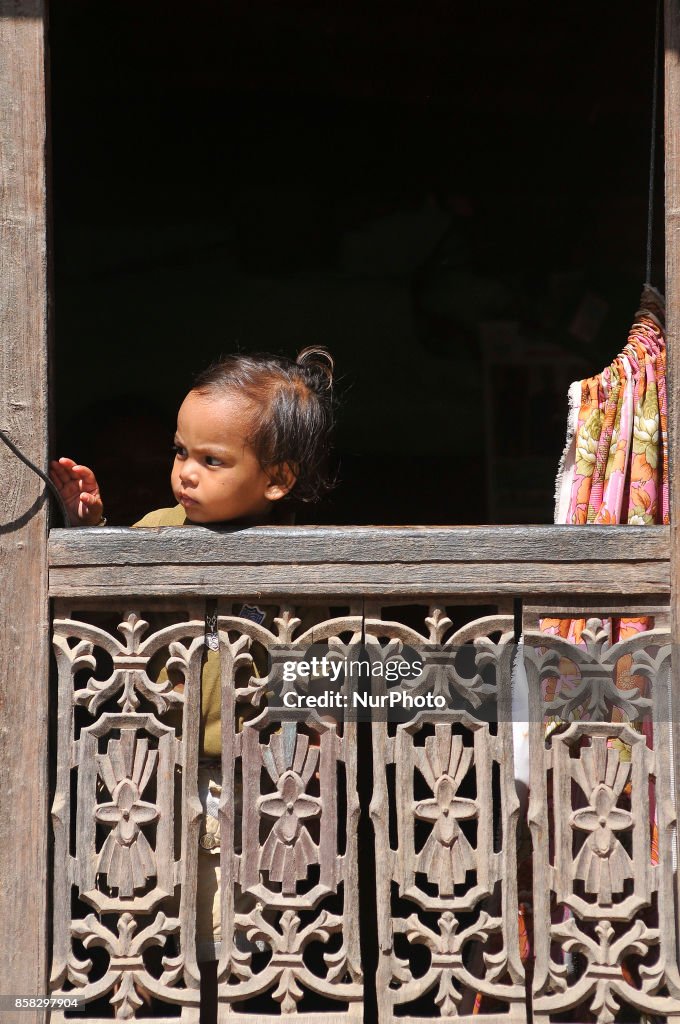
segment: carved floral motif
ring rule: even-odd
[[[102,924],[94,914],[73,922],[71,926],[72,935],[80,940],[86,948],[101,947],[110,955],[108,969],[102,981],[90,983],[95,995],[103,995],[112,991],[110,1002],[114,1009],[116,1021],[136,1019],[136,1011],[144,1004],[142,994],[152,993],[165,998],[173,994],[168,986],[173,984],[182,972],[183,958],[163,958],[163,965],[166,969],[160,979],[156,979],[147,971],[143,955],[145,950],[153,945],[163,947],[167,936],[179,931],[180,921],[159,912],[149,925],[137,934],[138,923],[130,913],[123,913],[117,921],[117,935]],[[92,960],[80,961],[71,956],[67,977],[76,985],[74,991],[67,994],[80,996],[87,989]]]
[[[472,762],[472,750],[463,746],[461,737],[448,734],[443,741],[441,736],[426,738],[425,756],[420,758],[419,766],[434,794],[433,798],[415,803],[414,812],[416,817],[433,823],[433,828],[417,858],[416,870],[425,873],[429,881],[438,884],[440,896],[452,895],[455,884],[464,883],[467,872],[475,869],[475,853],[459,825],[459,820],[477,817],[477,806],[474,800],[457,796],[457,791]]]
[[[483,910],[476,922],[461,931],[459,921],[451,911],[445,911],[437,921],[438,931],[426,926],[416,914],[412,914],[405,920],[398,923],[399,930],[405,932],[409,942],[424,945],[431,951],[431,966],[420,986],[423,990],[437,986],[434,1001],[443,1016],[458,1016],[465,984],[472,980],[464,965],[463,950],[466,944],[476,940],[486,944],[490,936],[501,932],[502,924],[501,918],[493,918]],[[502,975],[507,968],[507,957],[502,953],[486,956],[487,964],[494,969],[489,972],[489,977],[494,979]],[[408,962],[393,958],[393,975],[395,979],[409,980]]]
[[[589,807],[572,812],[571,821],[574,827],[589,834],[576,859],[574,877],[584,880],[586,891],[599,894],[599,901],[603,906],[611,903],[613,893],[623,892],[625,878],[633,878],[633,862],[614,833],[632,828],[633,818],[631,812],[615,807],[620,793],[601,782],[591,791]],[[618,760],[618,752],[613,749],[609,753]],[[625,783],[626,773],[620,773]]]
[[[294,748],[284,743],[283,734],[274,734],[269,742],[268,756],[262,758],[278,790],[275,794],[261,796],[258,801],[260,813],[276,820],[262,848],[260,856],[260,870],[267,870],[271,881],[281,882],[283,894],[295,894],[297,881],[307,878],[309,865],[319,863],[319,852],[304,823],[305,819],[320,817],[321,805],[319,798],[307,795],[305,790],[318,762],[319,752],[317,747],[310,747],[308,736],[297,735]]]
[[[108,700],[119,694],[117,702],[123,713],[134,713],[140,706],[141,699],[149,700],[158,714],[163,715],[170,707],[181,707],[184,699],[181,691],[176,688],[170,676],[176,673],[183,678],[196,641],[186,646],[186,639],[204,631],[204,622],[176,623],[159,630],[144,639],[150,624],[135,611],[129,611],[117,627],[123,641],[101,628],[90,623],[65,618],[54,620],[54,644],[57,651],[69,664],[73,674],[86,669],[90,672],[83,687],[75,691],[73,697],[75,704],[85,706],[93,717]],[[147,674],[149,659],[167,643],[170,656],[165,665],[166,671],[156,681]],[[93,652],[96,647],[107,653],[112,660],[113,672],[104,681],[95,677],[97,662]],[[69,646],[68,639],[76,639],[75,647]],[[202,645],[203,639],[201,634],[197,643]]]
[[[282,912],[278,928],[264,917],[259,908],[248,916],[236,915],[236,924],[246,932],[249,941],[261,940],[272,949],[272,956],[263,977],[255,976],[247,966],[241,968],[238,974],[247,981],[259,982],[258,989],[276,984],[272,997],[280,1003],[282,1014],[297,1014],[297,1004],[304,994],[299,982],[318,988],[321,978],[314,983],[314,979],[304,961],[304,951],[307,944],[313,941],[326,943],[332,935],[342,930],[344,918],[322,911],[312,923],[302,928],[300,916],[291,909]],[[341,981],[346,973],[352,974],[347,959],[347,952],[344,947],[337,953],[324,954],[324,960],[333,967],[329,973],[329,982]],[[345,986],[345,995],[357,997],[361,987],[351,983]],[[329,986],[323,985],[324,991],[329,992]]]
[[[100,776],[112,797],[112,801],[98,805],[95,810],[95,817],[97,821],[112,828],[98,856],[97,873],[106,875],[109,887],[117,887],[120,896],[131,896],[136,888],[143,888],[148,878],[156,874],[155,855],[141,827],[155,821],[159,815],[158,807],[140,798],[154,772],[158,757],[157,751],[149,750],[147,739],[139,739],[134,730],[121,730],[121,740],[109,740],[106,755],[98,755],[97,762]]]

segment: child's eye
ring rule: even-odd
[[[187,454],[186,449],[174,443],[171,450],[175,457],[181,458],[185,458]]]
[[[221,460],[216,457],[210,456],[206,456],[205,459],[206,465],[211,466],[218,466],[222,465]]]

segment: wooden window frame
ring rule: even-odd
[[[0,460],[6,485],[0,494],[0,563],[2,571],[0,706],[3,743],[0,761],[0,941],[3,993],[43,994],[47,991],[49,895],[48,743],[49,595],[200,595],[226,589],[240,593],[312,594],[319,592],[389,598],[448,593],[531,596],[532,607],[572,612],[578,608],[654,610],[670,604],[672,637],[680,634],[680,488],[671,487],[671,528],[594,527],[574,532],[568,527],[264,528],[223,535],[197,530],[170,531],[48,531],[48,513],[43,484],[0,445]],[[1,337],[0,366],[0,425],[37,464],[46,465],[48,454],[49,301],[48,266],[46,7],[44,0],[0,0],[0,172],[4,201],[0,242]],[[665,0],[666,285],[668,328],[670,466],[674,466],[680,419],[680,37],[680,0]],[[680,751],[680,729],[674,723],[675,749]],[[30,1019],[10,1012],[3,1021]]]

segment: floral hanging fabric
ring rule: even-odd
[[[645,525],[669,522],[668,486],[666,360],[663,299],[655,289],[645,286],[641,305],[623,350],[602,373],[572,385],[569,392],[570,408],[566,445],[557,480],[555,522],[570,524],[616,524]]]
[[[625,347],[608,368],[595,376],[573,384],[569,391],[569,415],[566,445],[558,473],[556,489],[555,522],[570,525],[628,524],[638,526],[669,523],[665,310],[662,296],[647,284]],[[540,630],[584,647],[588,638],[585,619],[544,618]],[[654,627],[650,616],[601,620],[609,645]],[[576,665],[565,658],[560,660],[559,671],[544,694],[545,702],[553,702],[558,686],[563,694],[580,684]],[[647,680],[631,674],[631,656],[621,658],[616,665],[616,686],[620,689],[647,689]],[[653,796],[650,792],[650,861],[658,864],[657,826]],[[630,748],[620,739],[610,738],[607,745],[618,750],[620,761],[630,761]],[[649,747],[654,746],[651,722],[631,723],[647,736]],[[546,736],[565,725],[557,719],[547,719]],[[611,721],[623,721],[622,713],[614,707]],[[569,917],[568,908],[556,909],[558,917]],[[621,964],[624,975],[629,971],[625,961]],[[528,943],[523,954],[529,955]]]
[[[639,526],[669,523],[669,511],[665,310],[664,297],[647,284],[624,349],[602,373],[572,385],[569,392],[569,415],[566,446],[559,469],[556,488],[555,522],[582,525],[626,524]],[[611,644],[654,627],[650,616],[602,620]],[[586,620],[546,618],[541,621],[541,630],[583,646]],[[646,689],[646,680],[630,675],[630,655],[617,663],[616,684],[619,689]],[[552,691],[543,695],[550,702],[558,685],[564,693],[578,682],[574,665],[562,659],[559,677],[553,681]],[[658,861],[656,826],[652,807],[651,852],[653,863]],[[623,741],[611,739],[609,745],[618,747],[621,760],[629,760],[630,753]],[[652,723],[646,722],[640,726],[652,747]],[[614,708],[613,721],[622,721],[622,714]],[[549,721],[548,733],[560,723]]]
[[[555,523],[579,525],[627,524],[632,525],[669,524],[669,514],[665,310],[663,296],[647,284],[643,291],[641,304],[623,350],[602,373],[571,385],[569,392],[569,415],[566,444],[557,478],[555,512]],[[542,631],[580,643],[585,620],[547,619],[541,622]],[[652,622],[647,616],[606,623],[612,642],[651,628]]]
[[[566,444],[558,472],[555,497],[555,523],[572,525],[628,524],[633,526],[669,523],[665,311],[663,298],[652,286],[644,286],[641,304],[623,350],[601,374],[570,385]],[[522,654],[513,667],[513,726],[515,777],[519,792],[526,794],[529,783],[528,694]],[[526,828],[520,831],[518,857],[520,888],[520,954],[523,960],[531,958],[531,839]],[[540,631],[585,647],[586,619],[543,618]],[[602,619],[609,644],[654,627],[651,617]],[[565,695],[579,686],[580,680],[576,663],[562,657],[558,671],[543,694],[545,703],[552,703],[558,689]],[[646,680],[630,674],[630,657],[618,661],[616,684],[619,689],[646,689]],[[654,801],[650,793],[650,856],[653,863],[658,862]],[[622,741],[610,738],[609,745],[618,748],[620,760],[630,760],[630,752]],[[546,737],[566,724],[555,718],[546,718]],[[650,723],[640,725],[650,746],[654,745]],[[621,714],[615,707],[612,720],[621,721]]]

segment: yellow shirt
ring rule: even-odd
[[[219,652],[210,650],[206,645],[201,672],[201,714],[199,755],[204,758],[219,759],[221,755],[221,678]],[[165,508],[153,511],[144,516],[134,527],[151,528],[191,525],[187,520],[185,512],[181,504],[171,508]],[[265,628],[272,629],[273,619],[279,610],[277,606],[249,606],[257,614],[257,618]],[[327,617],[327,609],[307,609],[302,617],[301,630],[303,631]],[[244,721],[258,715],[261,707],[244,707],[238,718],[239,731]],[[265,665],[258,666],[254,660],[252,673],[245,668],[246,677],[240,685],[246,686],[248,677],[253,674],[260,675],[258,669],[266,671]],[[232,608],[232,614],[241,615],[245,605]],[[167,671],[163,668],[158,672],[157,680],[167,678]],[[181,724],[178,714],[177,727]]]
[[[219,652],[211,650],[206,646],[203,656],[201,674],[201,713],[199,743],[199,756],[208,759],[219,759],[221,755],[221,678]],[[155,510],[144,516],[134,527],[145,528],[192,525],[187,519],[184,508],[179,504],[174,507]],[[244,708],[238,719],[238,729],[242,728],[243,721],[260,713],[261,708]],[[261,610],[264,614],[262,621],[267,627],[278,610],[270,606]],[[159,673],[157,679],[161,680],[168,677],[164,667]],[[253,664],[254,674],[259,675],[257,665]],[[176,725],[180,725],[178,714]],[[242,684],[247,685],[247,678]]]

